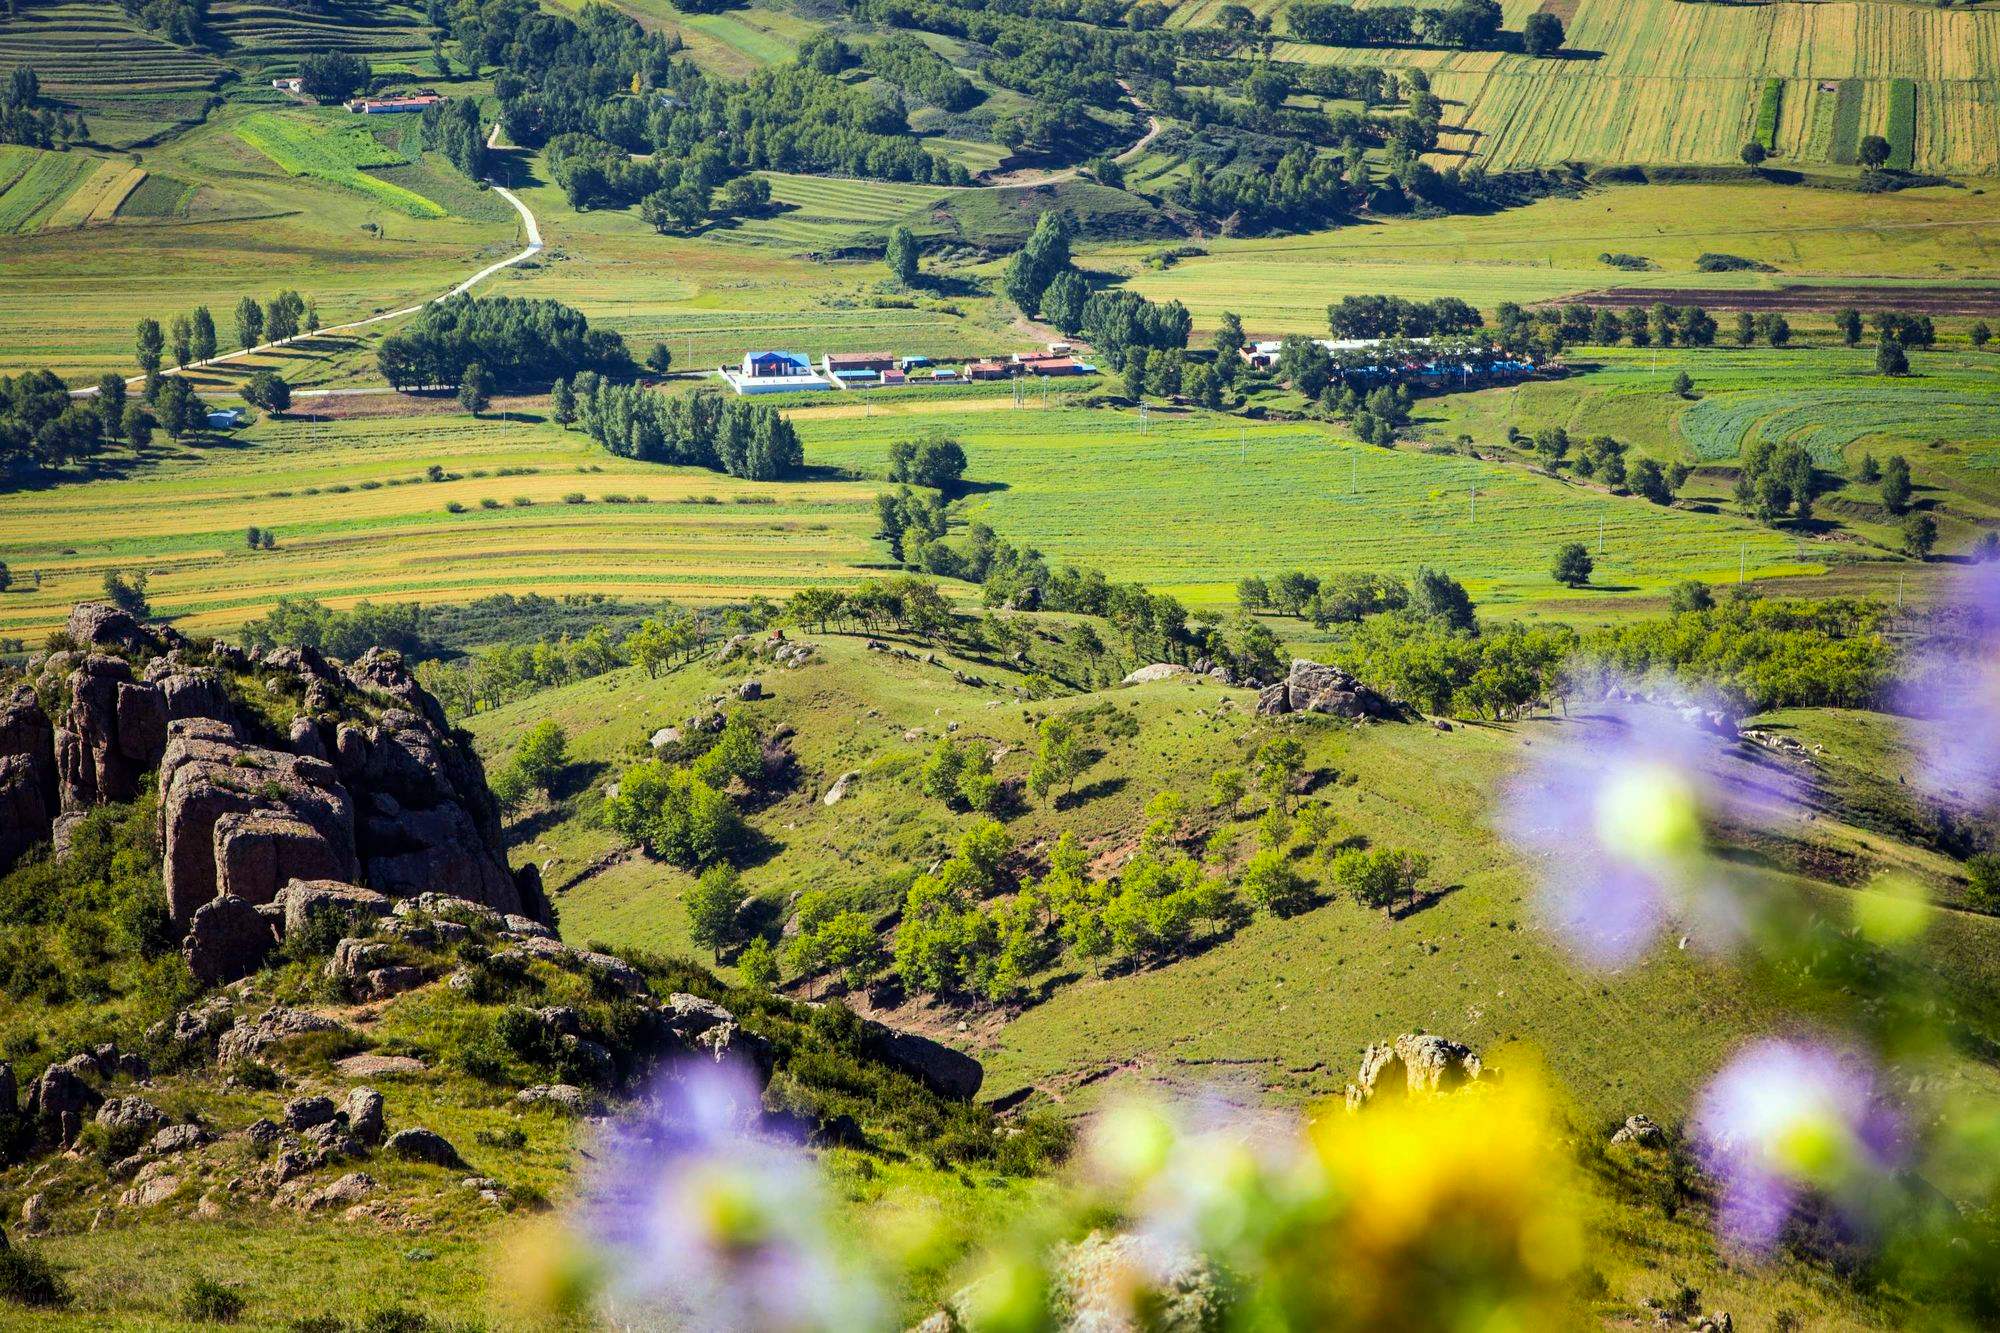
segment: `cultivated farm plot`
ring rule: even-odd
[[[0,497],[0,555],[16,573],[15,591],[0,599],[0,634],[34,633],[60,622],[69,603],[96,595],[107,570],[148,571],[153,604],[191,628],[218,628],[254,617],[282,595],[314,596],[342,606],[360,599],[462,602],[495,592],[607,593],[697,601],[783,595],[806,585],[853,583],[875,557],[873,485],[833,481],[753,483],[698,469],[664,467],[611,457],[584,437],[536,423],[452,415],[378,418],[337,422],[265,421],[231,443],[176,449],[130,476]],[[276,551],[251,552],[242,533],[252,524],[277,532]],[[429,466],[443,466],[453,479],[433,484],[423,479]]]
[[[212,89],[226,67],[208,52],[180,47],[138,27],[117,4],[105,0],[65,0],[55,4],[20,4],[0,28],[0,77],[20,65],[32,65],[46,89],[63,96],[179,92]]]
[[[1441,164],[1470,156],[1497,170],[1563,162],[1729,164],[1755,132],[1768,81],[1781,80],[1775,150],[1779,159],[1848,163],[1859,135],[1877,133],[1908,147],[1908,164],[1919,171],[1985,173],[2000,169],[2000,138],[1990,131],[2000,53],[2000,11],[1940,9],[1852,0],[1815,4],[1707,5],[1664,0],[1579,0],[1567,34],[1570,49],[1594,54],[1588,60],[1537,60],[1509,53],[1338,49],[1282,42],[1275,53],[1282,60],[1424,67],[1447,105]]]
[[[854,243],[862,233],[884,233],[892,221],[945,199],[956,191],[947,187],[768,172],[762,174],[772,184],[774,209],[769,215],[747,219],[709,233],[714,239],[770,245],[800,253],[830,249]]]
[[[215,0],[210,10],[210,26],[224,38],[233,57],[247,62],[261,74],[271,69],[293,69],[305,55],[337,50],[369,58],[373,63],[392,63],[397,57],[428,62],[430,46],[422,5],[338,0],[309,9],[290,6],[271,0]]]
[[[1752,575],[1813,572],[1784,537],[1733,518],[1651,506],[1473,459],[1367,447],[1317,423],[1260,423],[1203,414],[1153,415],[1147,424],[1128,412],[1026,408],[926,415],[900,423],[891,418],[818,420],[810,409],[795,415],[810,460],[878,471],[886,465],[888,442],[920,431],[941,430],[962,441],[971,460],[970,478],[997,486],[974,505],[974,515],[1011,540],[1040,549],[1052,562],[1100,567],[1113,577],[1179,590],[1198,602],[1226,601],[1241,575],[1294,567],[1373,570],[1408,576],[1418,564],[1441,564],[1466,581],[1484,604],[1544,601],[1556,591],[1546,570],[1556,548],[1567,541],[1603,542],[1598,582],[1627,590],[1656,590],[1682,578],[1734,579],[1740,559]]]
[[[306,176],[357,191],[412,217],[446,217],[446,210],[438,203],[401,186],[369,174],[362,168],[404,165],[405,157],[377,141],[365,126],[324,121],[314,123],[278,113],[257,112],[239,121],[234,128],[236,135],[293,176]]]
[[[37,231],[50,224],[63,210],[68,200],[99,168],[110,165],[88,155],[5,146],[0,151],[0,233],[22,234]]]
[[[1751,439],[1803,445],[1821,468],[1844,469],[1847,448],[1860,440],[1926,441],[1943,438],[1956,444],[2000,442],[2000,395],[1971,398],[1961,391],[1897,385],[1741,392],[1711,396],[1693,405],[1680,417],[1679,428],[1698,458],[1705,461],[1734,459]]]

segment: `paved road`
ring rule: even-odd
[[[544,247],[537,220],[520,198],[507,188],[492,183],[489,188],[509,202],[520,215],[528,240],[527,246],[516,254],[485,267],[430,302],[423,302],[338,325],[325,327],[311,333],[301,333],[295,337],[222,354],[204,361],[189,363],[188,370],[223,364],[261,353],[305,339],[348,332],[419,312],[427,304],[449,299],[464,293],[485,279],[509,267],[519,264],[542,251]],[[87,396],[97,393],[95,386],[74,391],[74,396]],[[127,384],[144,384],[145,376],[128,377]],[[300,390],[300,394],[329,391]]]

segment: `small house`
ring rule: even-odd
[[[1029,374],[1047,377],[1072,376],[1087,373],[1084,363],[1068,356],[1023,358],[1019,363],[1022,370]]]
[[[443,97],[433,92],[420,92],[412,94],[375,98],[356,99],[348,104],[350,111],[360,114],[388,114],[419,111],[444,101]]]
[[[836,378],[845,378],[851,375],[864,374],[871,377],[898,366],[895,357],[886,353],[826,353],[822,360],[822,368],[825,373]]]
[[[240,409],[230,408],[209,410],[205,419],[206,428],[212,430],[226,430],[235,429],[243,423],[244,415]]]
[[[294,76],[286,78],[276,78],[271,81],[271,86],[280,91],[296,94],[302,92],[302,78]]]
[[[930,379],[936,383],[956,383],[961,382],[959,373],[954,369],[947,367],[938,367],[931,371]]]
[[[899,358],[898,367],[905,372],[929,366],[932,360],[926,356],[916,355],[910,355]]]
[[[801,354],[781,351],[747,352],[743,359],[741,373],[744,377],[757,379],[799,376],[810,376],[812,372],[810,360]]]
[[[993,360],[980,360],[968,364],[965,372],[968,379],[976,381],[989,381],[1006,379],[1015,372],[1016,367],[1009,362]]]
[[[1274,340],[1261,340],[1253,342],[1239,350],[1239,356],[1248,364],[1258,369],[1269,370],[1277,364],[1282,344]]]
[[[881,386],[889,387],[902,386],[908,384],[908,378],[904,371],[899,368],[892,367],[881,372],[880,379]]]

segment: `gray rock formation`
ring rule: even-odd
[[[384,1144],[385,1151],[402,1159],[461,1169],[465,1164],[452,1144],[441,1135],[427,1128],[406,1128],[390,1136]]]
[[[902,1032],[872,1021],[864,1020],[872,1051],[878,1057],[916,1078],[941,1096],[968,1101],[976,1096],[983,1082],[984,1069],[978,1060],[949,1046],[914,1033]]]
[[[1305,659],[1295,659],[1285,680],[1259,691],[1256,711],[1264,716],[1299,712],[1312,712],[1347,718],[1395,718],[1400,714],[1394,705],[1339,667],[1322,664]]]

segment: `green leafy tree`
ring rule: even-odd
[[[1058,789],[1066,796],[1073,791],[1076,780],[1089,766],[1091,757],[1083,736],[1073,721],[1061,716],[1052,716],[1043,720],[1037,729],[1037,744],[1029,775],[1029,790],[1038,798],[1053,800]]]
[[[1236,813],[1247,790],[1246,774],[1243,768],[1231,766],[1216,770],[1211,776],[1209,787],[1209,800],[1212,807],[1218,808],[1227,807],[1232,815]]]
[[[1279,735],[1266,740],[1257,750],[1253,763],[1258,787],[1279,811],[1289,813],[1294,785],[1305,769],[1305,745],[1294,735]]]
[[[217,331],[211,312],[204,304],[195,308],[191,316],[191,347],[192,359],[196,362],[205,362],[217,355],[218,345]]]
[[[165,341],[159,322],[150,318],[143,318],[137,324],[135,340],[136,358],[139,368],[148,375],[156,374],[161,368]]]
[[[1882,502],[1891,514],[1901,515],[1907,511],[1912,501],[1914,489],[1910,467],[1904,455],[1897,454],[1889,457],[1883,465],[1879,485]]]
[[[782,978],[776,952],[766,938],[758,937],[745,946],[738,956],[737,965],[741,979],[746,986],[760,990],[774,990]]]
[[[1861,139],[1857,149],[1857,160],[1866,167],[1877,170],[1886,164],[1891,154],[1891,146],[1886,138],[1879,135],[1867,135]]]
[[[289,409],[292,399],[291,391],[287,382],[272,369],[260,369],[247,381],[242,391],[245,400],[273,414],[282,414]]]
[[[1846,346],[1853,347],[1859,345],[1863,332],[1863,320],[1860,312],[1856,308],[1842,308],[1835,316],[1835,323]]]
[[[729,798],[686,769],[671,768],[658,761],[648,761],[625,771],[616,794],[605,803],[605,819],[613,829],[671,863],[690,869],[707,866],[725,858],[741,844],[745,832],[739,815]]]
[[[468,366],[462,375],[458,389],[458,401],[467,412],[476,417],[490,404],[491,382],[482,364],[475,362]]]
[[[893,276],[905,287],[914,285],[919,275],[919,261],[920,249],[914,233],[906,226],[899,224],[891,232],[885,254],[885,260]]]
[[[1878,373],[1887,376],[1903,376],[1909,374],[1909,362],[1907,353],[1901,343],[1893,339],[1885,338],[1878,346],[1876,356],[1876,368]]]
[[[1310,882],[1294,868],[1286,854],[1282,850],[1271,849],[1257,852],[1245,865],[1239,882],[1244,898],[1254,906],[1280,917],[1290,917],[1308,909],[1315,901]]]
[[[1594,562],[1586,546],[1579,542],[1570,542],[1558,549],[1552,569],[1554,580],[1573,589],[1588,584],[1594,570]]]
[[[551,418],[559,424],[566,427],[575,422],[577,413],[576,397],[568,379],[557,379],[551,388]]]
[[[1936,519],[1928,513],[1917,512],[1906,515],[1901,529],[1904,548],[1911,555],[1921,560],[1928,559],[1936,544],[1938,536],[1938,527]]]
[[[1986,913],[2000,913],[2000,852],[1987,851],[1971,856],[1965,863],[1968,882],[1965,898],[1966,904],[1974,910]]]
[[[748,896],[737,871],[727,864],[714,864],[703,870],[685,896],[685,904],[689,915],[691,939],[698,945],[709,949],[718,962],[723,947],[738,937],[740,914]]]

